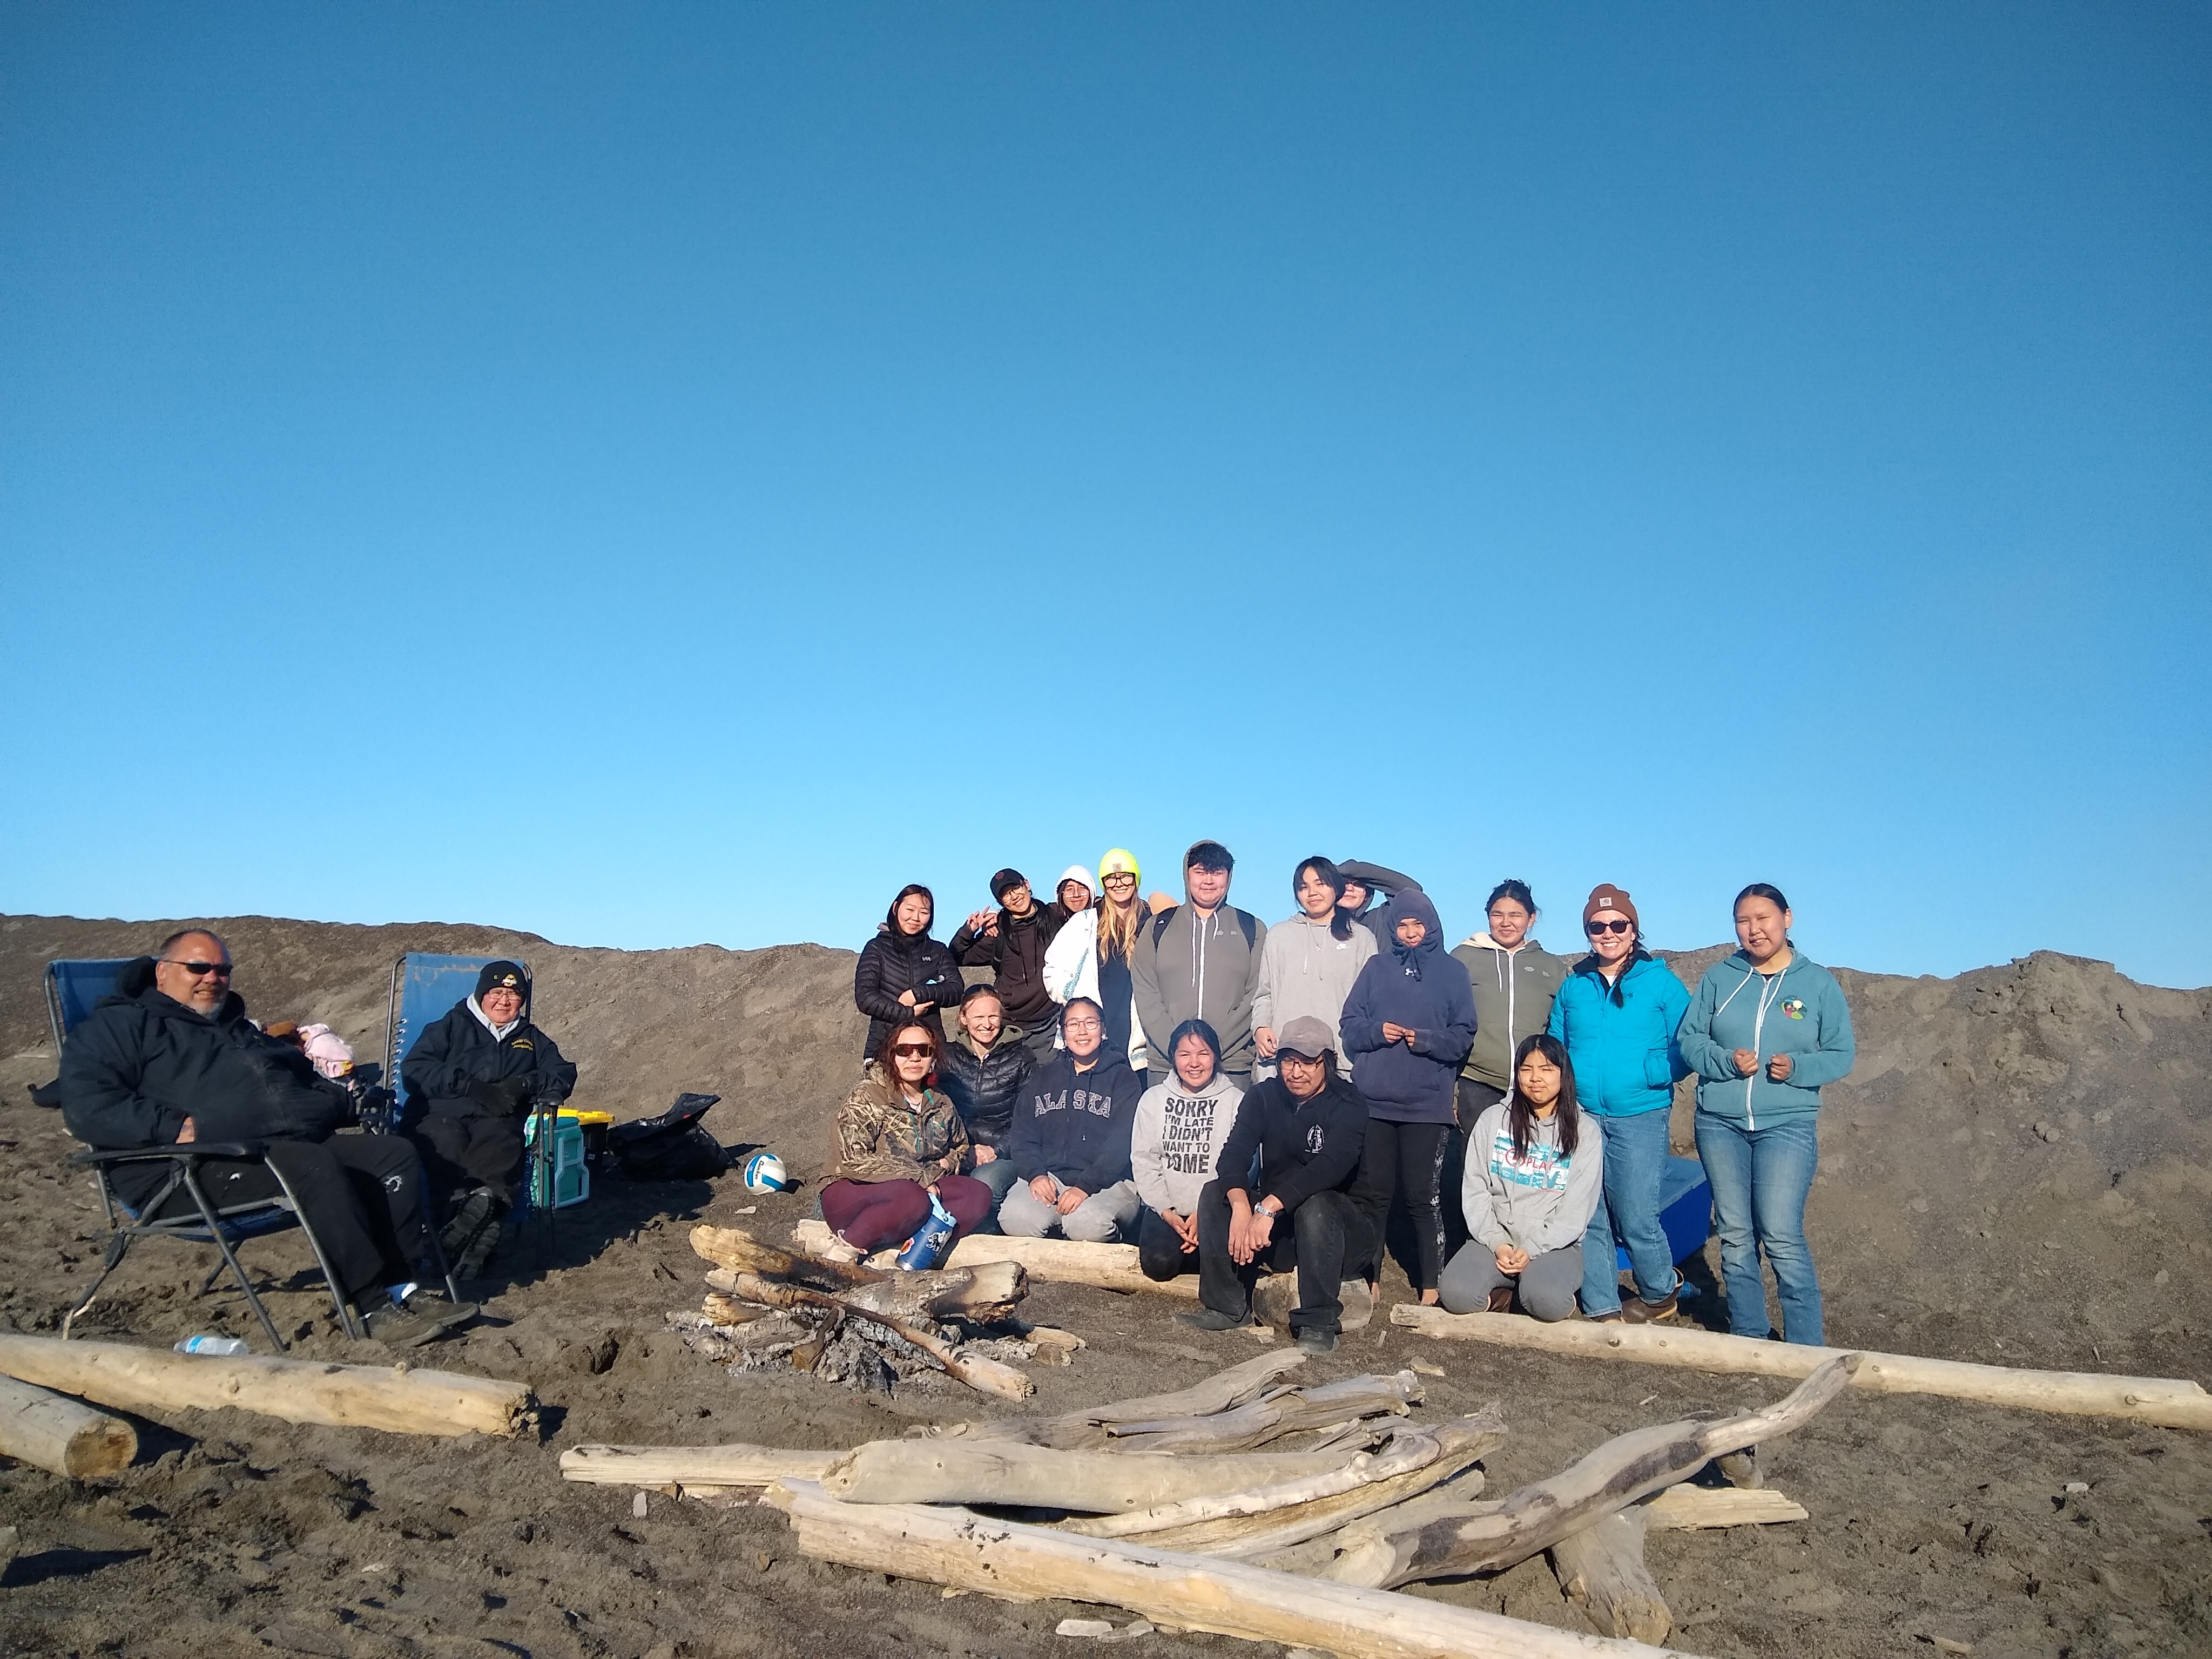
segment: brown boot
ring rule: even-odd
[[[1658,1322],[1674,1317],[1678,1312],[1679,1291],[1672,1291],[1661,1302],[1650,1303],[1635,1296],[1625,1298],[1621,1315],[1626,1322],[1638,1324]]]
[[[1510,1312],[1515,1295],[1514,1287],[1509,1285],[1495,1286],[1489,1294],[1486,1311],[1494,1314]]]

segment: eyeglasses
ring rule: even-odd
[[[1277,1058],[1279,1065],[1302,1067],[1318,1067],[1322,1062],[1319,1057],[1309,1057],[1287,1049],[1279,1049]]]
[[[921,1058],[933,1057],[934,1051],[932,1045],[926,1043],[904,1043],[895,1045],[892,1051],[895,1056],[900,1058]]]
[[[1586,934],[1594,939],[1607,933],[1624,935],[1630,933],[1635,927],[1634,923],[1626,920],[1616,920],[1610,921],[1593,920],[1584,924]]]
[[[1108,886],[1119,886],[1127,885],[1133,887],[1136,884],[1137,877],[1121,872],[1103,877],[1103,884]]]
[[[184,962],[164,958],[161,960],[166,964],[179,966],[195,977],[213,976],[228,980],[233,971],[231,964],[198,961]]]

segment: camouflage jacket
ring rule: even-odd
[[[969,1146],[965,1127],[951,1100],[934,1089],[927,1090],[920,1109],[908,1103],[878,1065],[869,1065],[867,1080],[855,1088],[841,1108],[837,1122],[837,1177],[866,1182],[911,1179],[925,1186],[961,1170]]]

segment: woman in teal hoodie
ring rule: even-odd
[[[1740,893],[1734,909],[1739,951],[1712,967],[1704,977],[1680,1033],[1682,1055],[1698,1077],[1696,1139],[1716,1205],[1730,1328],[1737,1335],[1763,1338],[1771,1334],[1759,1254],[1762,1249],[1776,1276],[1786,1341],[1819,1346],[1824,1342],[1822,1300],[1803,1225],[1804,1206],[1817,1164],[1816,1121],[1822,1087],[1847,1075],[1855,1060],[1855,1044],[1848,1005],[1832,973],[1799,953],[1787,935],[1792,915],[1782,893],[1769,884],[1754,884]]]
[[[1582,1109],[1602,1135],[1602,1195],[1584,1237],[1582,1308],[1589,1320],[1644,1322],[1674,1316],[1680,1282],[1661,1220],[1661,1187],[1669,1153],[1668,1120],[1673,1083],[1688,1073],[1675,1039],[1690,994],[1674,973],[1643,947],[1638,915],[1628,893],[1607,884],[1594,889],[1583,912],[1592,952],[1576,964],[1553,1000],[1547,1030],[1567,1046]],[[1628,1250],[1638,1294],[1624,1304],[1620,1287],[1615,1244]]]

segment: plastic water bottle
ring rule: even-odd
[[[944,1207],[937,1194],[931,1193],[931,1213],[896,1258],[899,1267],[909,1270],[924,1270],[935,1267],[943,1258],[957,1225],[954,1217]]]
[[[173,1351],[179,1353],[202,1356],[233,1356],[248,1352],[248,1344],[245,1340],[234,1337],[204,1334],[194,1335],[173,1344]]]

